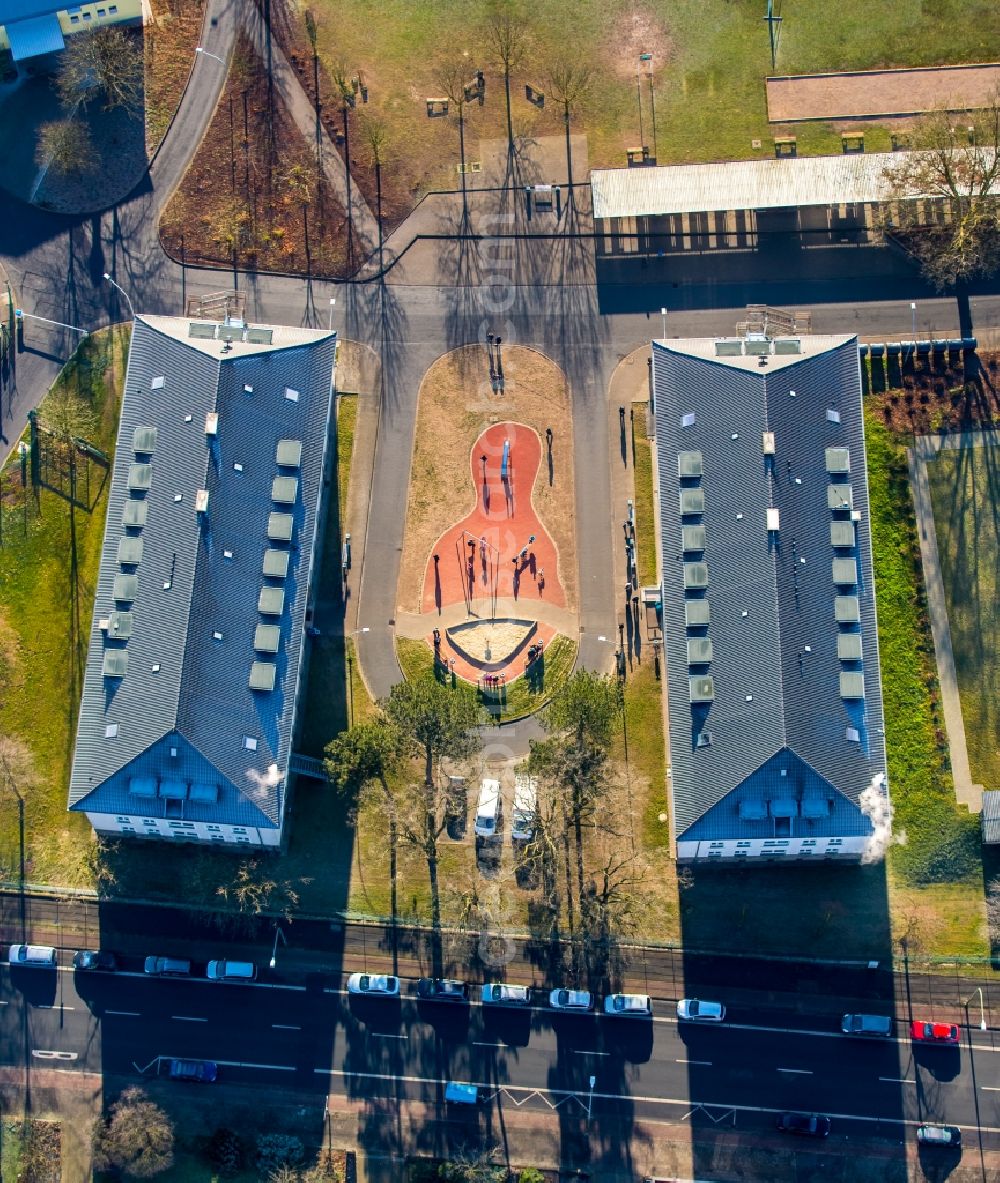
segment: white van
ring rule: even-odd
[[[537,817],[537,781],[535,777],[515,776],[514,798],[511,819],[511,841],[530,842],[534,836]]]
[[[484,778],[481,783],[476,812],[474,830],[476,837],[486,839],[495,837],[501,813],[500,782],[494,779]]]

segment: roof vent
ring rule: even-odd
[[[162,389],[165,384],[165,376],[160,375],[152,378],[150,385],[150,390],[155,390]]]
[[[150,454],[155,450],[157,438],[157,428],[153,426],[138,425],[133,431],[133,451],[137,453]]]
[[[258,746],[258,741],[255,737],[244,735],[243,738],[243,746],[245,750],[252,751],[256,751]]]
[[[299,401],[300,396],[300,392],[296,389],[289,387],[285,387],[284,392],[284,396],[286,400],[296,403]]]
[[[276,449],[276,463],[282,467],[299,468],[301,462],[302,444],[299,440],[282,439],[278,441]]]
[[[764,455],[775,456],[775,433],[771,432],[762,432],[762,451]]]
[[[689,413],[685,413],[682,417],[681,424],[682,428],[694,427],[696,420],[696,415],[693,411]]]
[[[248,394],[252,394],[255,388],[250,384],[244,384],[243,388],[244,392]]]
[[[128,652],[124,649],[109,649],[104,652],[102,671],[105,678],[123,678],[127,670],[128,662]]]
[[[104,733],[105,738],[109,739],[117,737],[119,729],[119,725],[116,723],[110,723],[105,726]]]
[[[827,408],[826,411],[826,419],[828,422],[837,424],[841,423],[841,416],[838,410]]]
[[[270,691],[274,689],[276,677],[276,665],[269,662],[253,661],[249,677],[249,688],[256,691]]]
[[[195,510],[199,513],[207,513],[209,502],[209,490],[201,488],[196,491],[195,500]]]
[[[766,511],[767,532],[778,532],[780,528],[780,512],[778,508],[770,507]]]
[[[208,436],[216,436],[218,433],[218,428],[219,416],[217,412],[207,412],[205,418],[205,434]]]

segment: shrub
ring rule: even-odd
[[[209,1161],[222,1176],[234,1175],[242,1168],[244,1160],[243,1143],[236,1132],[226,1127],[219,1127],[213,1134],[208,1144],[207,1155]]]
[[[282,1167],[300,1165],[304,1156],[303,1144],[299,1138],[293,1135],[277,1134],[266,1134],[258,1137],[257,1144],[256,1164],[260,1174],[267,1177],[278,1172]]]
[[[545,1183],[545,1178],[543,1174],[539,1169],[533,1167],[523,1168],[518,1177],[518,1183]]]

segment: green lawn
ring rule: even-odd
[[[74,510],[77,569],[73,576],[70,507],[64,496],[43,487],[26,518],[15,506],[11,487],[20,465],[15,457],[4,474],[4,529],[0,557],[0,733],[23,746],[34,773],[23,767],[16,771],[26,803],[27,878],[34,881],[76,884],[89,882],[88,852],[92,849],[91,829],[84,816],[66,813],[66,796],[93,599],[103,537],[110,472],[91,464],[89,507]],[[113,453],[129,337],[127,327],[97,332],[83,341],[61,374],[48,399],[68,385],[92,406],[98,424],[90,441],[109,455]],[[16,877],[17,815],[6,800],[0,808],[0,870],[6,879]],[[79,478],[80,493],[87,495],[85,468]],[[78,644],[72,638],[78,622],[80,632]],[[44,419],[47,404],[43,401],[38,414]],[[74,611],[74,586],[78,592]]]
[[[893,829],[900,844],[891,848],[889,862],[894,932],[915,931],[927,953],[981,956],[986,950],[981,927],[982,899],[982,857],[978,819],[956,804],[939,706],[933,651],[919,565],[919,554],[904,450],[872,414],[865,419],[889,782],[895,812]]]
[[[1000,549],[1000,449],[985,446],[941,451],[928,469],[936,532],[972,777],[988,789],[1000,789],[1000,599],[998,581]]]
[[[661,0],[638,6],[629,0],[535,0],[526,6],[527,54],[513,84],[515,128],[537,134],[559,134],[557,103],[549,101],[541,114],[524,101],[524,83],[544,86],[547,64],[569,44],[576,59],[593,67],[594,79],[587,103],[574,118],[574,127],[588,132],[591,166],[625,165],[624,149],[639,142],[636,69],[641,52],[654,53],[656,140],[660,162],[709,160],[770,155],[775,128],[766,123],[765,75],[992,61],[1000,54],[1000,10],[993,0],[903,0],[875,5],[859,0],[832,5],[823,0],[800,0],[783,11],[776,67],[773,71],[762,0]],[[470,71],[480,65],[488,72],[485,107],[469,106],[465,141],[474,159],[479,137],[505,135],[503,80],[486,54],[480,25],[487,7],[485,0],[363,0],[349,5],[320,0],[309,6],[317,18],[320,60],[328,69],[339,60],[367,74],[371,109],[384,116],[395,151],[394,167],[411,186],[454,187],[458,132],[451,119],[427,120],[423,96],[438,94],[433,67],[450,50],[468,52]],[[841,152],[840,131],[827,123],[780,126],[776,134],[797,134],[800,153]],[[889,149],[889,130],[865,124],[867,150]],[[642,84],[644,140],[652,144],[651,111],[646,81]]]
[[[632,421],[634,449],[634,496],[635,526],[637,542],[639,583],[641,587],[655,585],[657,580],[657,547],[654,503],[652,442],[647,438],[646,431],[647,402],[641,401],[632,404]]]
[[[557,634],[544,653],[544,674],[538,678],[519,677],[508,685],[498,721],[509,722],[535,712],[542,707],[571,673],[576,659],[577,646],[570,638]],[[404,675],[409,681],[434,676],[434,656],[428,645],[421,641],[407,638],[396,638],[397,657]],[[484,700],[484,705],[497,717],[488,700]]]

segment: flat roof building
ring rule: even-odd
[[[670,737],[672,816],[678,859],[861,859],[875,851],[889,810],[858,350],[856,337],[771,338],[758,333],[743,339],[654,341],[652,347],[663,587],[663,626]]]
[[[272,847],[281,840],[289,764],[306,669],[307,620],[323,510],[324,475],[332,425],[335,333],[143,315],[134,320],[69,791],[69,810],[85,813],[99,833]]]

